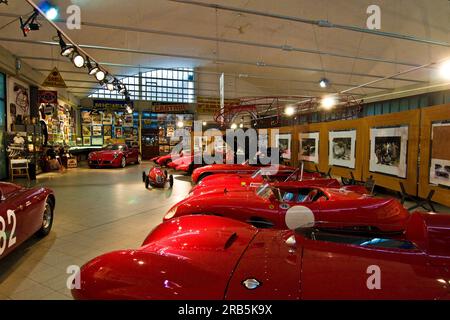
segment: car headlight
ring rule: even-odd
[[[173,218],[176,214],[177,210],[178,207],[173,207],[164,217],[165,220],[169,220]]]

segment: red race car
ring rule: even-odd
[[[82,267],[80,289],[72,289],[73,298],[81,300],[220,300],[262,300],[357,299],[362,300],[383,299],[412,299],[427,300],[450,299],[448,280],[450,276],[450,216],[414,213],[408,222],[406,232],[401,237],[362,235],[324,230],[311,227],[292,230],[261,230],[241,222],[222,217],[208,216],[188,216],[172,220],[157,227],[147,238],[140,249],[116,251],[97,257]]]
[[[247,160],[244,164],[218,164],[208,165],[194,170],[192,177],[192,181],[196,184],[206,177],[216,174],[252,174],[256,171],[264,167],[276,169],[279,175],[283,175],[288,176],[294,172],[297,169],[295,168],[282,165],[269,166],[259,165],[250,165]]]
[[[349,223],[349,228],[355,228],[356,222],[360,223],[354,231],[402,232],[409,217],[409,212],[395,199],[384,199],[371,197],[364,193],[365,187],[353,186],[338,188],[325,188],[320,186],[320,180],[309,180],[311,181],[289,182],[271,184],[267,183],[257,188],[229,189],[225,188],[208,189],[189,196],[172,207],[164,217],[164,221],[180,216],[200,214],[206,214],[222,216],[246,222],[260,228],[295,229],[306,221],[315,221],[318,226],[322,226],[322,220],[328,223],[335,222],[342,226]],[[313,184],[318,181],[319,186]]]
[[[91,168],[106,167],[120,167],[124,168],[126,165],[131,163],[140,164],[142,160],[140,152],[137,148],[130,148],[124,144],[112,144],[114,145],[109,145],[100,151],[90,153],[88,157],[88,163]]]
[[[340,183],[335,179],[325,179],[321,177],[320,173],[310,173],[302,172],[301,169],[297,169],[289,175],[288,175],[290,171],[286,172],[282,171],[278,172],[265,168],[261,168],[252,174],[216,174],[208,176],[201,180],[191,191],[197,192],[201,189],[208,188],[215,188],[226,187],[228,191],[233,188],[252,187],[258,187],[267,182],[276,182],[279,180],[287,182],[288,181],[301,181],[318,180],[314,185],[327,187],[340,188]]]
[[[169,175],[167,171],[162,169],[158,167],[155,167],[150,170],[148,174],[144,171],[143,174],[143,181],[145,184],[145,188],[148,189],[149,187],[164,188],[168,182],[171,189],[172,188],[174,183],[174,180],[173,175]]]
[[[29,189],[13,184],[0,182],[0,260],[7,255],[29,238],[36,234],[43,237],[49,234],[53,224],[53,218],[55,206],[55,197],[52,190],[38,187]]]

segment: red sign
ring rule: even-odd
[[[40,104],[58,104],[58,96],[57,91],[39,90],[38,93],[38,100]]]

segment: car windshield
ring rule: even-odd
[[[360,235],[362,236],[346,233],[331,232],[312,228],[300,228],[296,230],[296,233],[300,234],[309,240],[318,241],[338,243],[352,245],[362,247],[370,247],[389,248],[407,250],[416,250],[417,248],[413,243],[409,241],[393,239],[385,237],[385,238],[374,237],[369,235]]]
[[[109,145],[105,147],[105,150],[110,150],[115,151],[122,150],[124,149],[122,145]]]
[[[272,196],[273,196],[277,199],[280,199],[279,192],[279,190],[275,188],[273,188],[268,184],[267,183],[262,185],[256,190],[256,195],[264,199],[268,199]]]

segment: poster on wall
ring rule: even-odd
[[[112,136],[112,126],[105,126],[103,127],[104,133],[105,138],[106,140],[106,136]]]
[[[106,125],[112,125],[113,123],[113,117],[112,113],[105,113],[103,116],[103,124]]]
[[[90,111],[81,111],[81,115],[82,121],[83,123],[90,124],[92,123],[92,119]]]
[[[333,131],[329,132],[329,164],[335,166],[339,166],[354,169],[356,161],[355,153],[356,147],[356,130],[350,130],[348,131]]]
[[[299,152],[299,158],[300,160],[312,162],[318,164],[319,162],[319,142],[320,132],[316,132],[312,133],[299,133],[299,141],[300,145]]]
[[[291,158],[292,135],[290,134],[277,134],[276,137],[276,143],[275,147],[279,149],[282,158],[288,160],[292,159]]]
[[[400,127],[384,128],[371,128],[370,133],[371,144],[370,151],[370,171],[395,176],[402,178],[407,178],[407,159],[408,137],[408,126],[398,126]]]
[[[432,126],[431,159],[430,172],[430,183],[432,184],[445,186],[450,187],[450,145],[449,141],[450,135],[450,122],[444,123],[434,123]]]
[[[100,125],[96,125],[92,127],[92,134],[94,137],[98,137],[102,136],[102,126]]]
[[[115,136],[118,140],[119,139],[123,138],[123,128],[119,127],[116,127],[115,130]]]
[[[82,133],[83,137],[90,137],[91,135],[91,126],[82,126]]]

